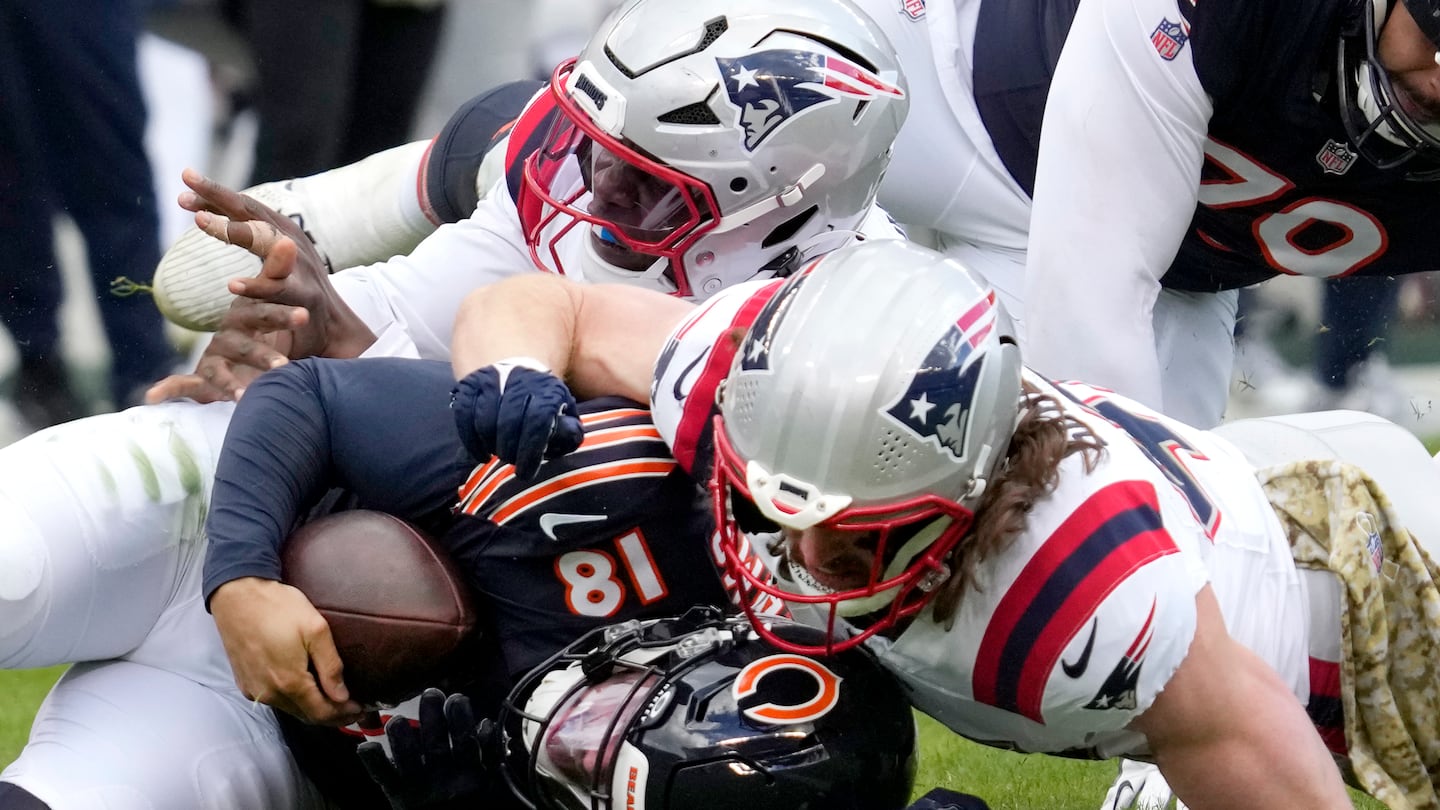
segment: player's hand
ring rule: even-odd
[[[343,667],[327,623],[300,590],[277,581],[246,577],[226,582],[211,595],[210,608],[239,687],[244,697],[266,704],[313,723],[338,726],[357,721],[362,715],[362,706],[351,700],[342,679]]]
[[[389,757],[379,742],[363,742],[357,750],[358,756],[395,810],[408,810],[436,806],[446,806],[458,799],[482,797],[498,784],[487,769],[482,754],[482,738],[491,734],[489,721],[477,722],[469,699],[461,694],[446,696],[440,689],[429,688],[420,696],[418,729],[404,717],[392,716],[384,728],[391,750]],[[482,801],[471,801],[472,806],[481,806]]]
[[[522,479],[533,478],[544,459],[562,456],[577,449],[584,437],[574,396],[564,382],[534,361],[513,358],[480,368],[460,380],[453,392],[451,407],[462,442],[477,460],[483,460],[494,456],[515,466],[515,475]]]
[[[1121,758],[1119,773],[1106,795],[1101,810],[1165,810],[1173,797],[1173,792],[1156,765]],[[1185,805],[1177,800],[1177,810],[1185,810]]]
[[[314,355],[354,358],[374,341],[374,336],[340,297],[329,280],[330,266],[297,223],[282,213],[188,169],[181,176],[190,190],[179,195],[180,206],[196,213],[195,223],[202,231],[219,240],[242,247],[262,259],[261,273],[253,278],[233,279],[227,287],[231,293],[261,302],[301,308],[308,314],[304,320],[292,319],[292,344],[288,352],[291,359]]]
[[[236,298],[207,344],[193,373],[171,375],[154,384],[146,393],[146,402],[151,404],[171,399],[188,398],[201,402],[239,400],[246,388],[259,374],[288,362],[293,329],[308,317],[306,310],[283,305],[264,303],[241,297]]]

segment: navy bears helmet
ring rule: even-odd
[[[615,624],[589,633],[523,678],[508,698],[500,716],[506,754],[502,770],[513,791],[529,808],[605,809],[706,808],[868,810],[905,807],[914,784],[916,733],[912,711],[900,686],[867,651],[857,649],[822,659],[782,652],[755,633],[748,621],[704,606],[677,618]],[[769,631],[816,644],[820,631],[777,618]]]

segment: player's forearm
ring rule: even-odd
[[[506,279],[478,289],[466,296],[457,315],[451,344],[451,360],[455,378],[462,379],[473,371],[508,358],[523,357],[537,359],[559,376],[564,376],[570,366],[579,306],[577,284],[563,278],[547,274],[532,273]]]
[[[672,329],[693,309],[693,304],[661,293],[619,284],[583,285],[553,275],[527,274],[479,289],[467,297],[457,318],[451,364],[458,380],[477,369],[513,357],[536,359],[566,381],[578,399],[618,395],[642,402],[647,401],[656,362]]]
[[[1239,740],[1204,742],[1170,747],[1157,761],[1175,793],[1193,810],[1245,807],[1295,807],[1348,809],[1352,807],[1334,762],[1298,702],[1275,677],[1275,683],[1259,686],[1245,706],[1248,728],[1235,735]]]
[[[203,592],[207,601],[222,584],[243,577],[278,580],[280,575],[279,548],[300,515],[326,489],[329,464],[329,433],[326,419],[314,387],[305,383],[309,378],[306,364],[294,364],[259,378],[236,407],[219,460],[206,527],[209,538],[204,568]]]
[[[1145,735],[1160,767],[1177,796],[1194,810],[1219,810],[1238,807],[1350,808],[1351,804],[1338,771],[1298,699],[1269,665],[1229,636],[1209,585],[1197,595],[1197,630],[1185,659],[1148,710],[1131,724]]]

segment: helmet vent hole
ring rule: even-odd
[[[725,404],[726,415],[738,422],[749,418],[755,409],[757,383],[753,378],[742,378],[727,388]]]
[[[880,434],[874,462],[874,470],[878,481],[891,481],[903,478],[911,467],[916,448],[913,439],[887,427]]]
[[[812,206],[804,211],[781,224],[771,231],[762,242],[762,248],[769,248],[792,239],[795,235],[818,211],[818,206]]]
[[[717,125],[721,122],[706,102],[696,102],[668,112],[658,116],[658,120],[662,123],[684,125]]]
[[[868,100],[860,100],[857,104],[854,114],[852,116],[852,121],[858,121],[870,103]]]
[[[728,30],[728,20],[723,16],[707,22],[703,36],[696,50],[703,50],[715,42],[722,35]]]
[[[730,180],[729,187],[732,192],[740,193],[746,190],[749,184],[745,177],[737,177]]]

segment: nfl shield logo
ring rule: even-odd
[[[1355,161],[1357,154],[1348,144],[1330,138],[1315,157],[1326,174],[1344,175]]]
[[[902,10],[913,20],[919,20],[925,17],[925,0],[902,0]]]
[[[1152,33],[1151,42],[1159,56],[1167,61],[1173,61],[1178,55],[1188,39],[1185,26],[1179,22],[1172,22],[1167,19],[1163,19]]]

